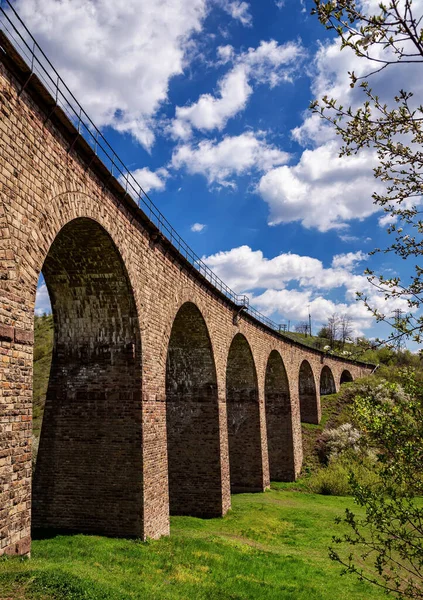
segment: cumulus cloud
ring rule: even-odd
[[[204,140],[195,145],[185,144],[177,147],[172,156],[171,165],[177,169],[184,168],[191,174],[201,174],[207,178],[209,184],[217,184],[223,186],[235,186],[231,178],[235,175],[241,175],[251,172],[252,170],[265,171],[288,161],[289,155],[266,142],[252,132],[247,132],[237,136],[226,136],[219,143],[215,140]]]
[[[294,140],[305,147],[298,164],[275,169],[264,175],[257,190],[269,207],[269,224],[275,224],[299,221],[306,227],[325,231],[336,228],[343,229],[353,220],[361,220],[382,209],[373,204],[372,192],[383,193],[383,184],[374,177],[373,168],[379,163],[375,154],[371,149],[362,150],[356,155],[339,158],[340,139],[336,135],[334,128],[318,116],[306,110],[302,124],[291,131]],[[369,62],[358,57],[349,49],[340,50],[340,40],[336,40],[320,45],[312,69],[311,91],[314,97],[320,99],[324,96],[338,99],[346,107],[350,106],[354,109],[363,103],[365,97],[360,86],[350,87],[349,72],[353,71],[357,77],[365,76],[373,68]],[[372,89],[379,95],[380,101],[390,103],[399,89],[413,90],[416,101],[423,95],[423,83],[419,65],[403,64],[382,71],[372,77]],[[386,225],[390,221],[387,216],[380,219],[380,226]],[[376,53],[382,54],[385,50],[378,46]],[[373,9],[378,9],[374,1],[370,0]]]
[[[192,232],[196,232],[200,233],[201,232],[205,229],[206,225],[201,223],[194,223],[190,228]]]
[[[335,255],[332,260],[332,268],[342,268],[349,269],[354,266],[358,263],[366,259],[367,255],[361,251],[351,252]]]
[[[304,56],[304,50],[299,42],[289,42],[280,45],[276,41],[272,40],[267,42],[262,41],[257,48],[250,48],[235,58],[233,47],[229,45],[218,47],[218,54],[221,65],[233,60],[233,67],[218,83],[216,94],[202,94],[197,101],[187,106],[176,106],[175,117],[169,129],[173,137],[187,140],[192,133],[193,128],[203,131],[222,130],[225,126],[228,120],[243,110],[246,106],[255,84],[266,84],[273,87],[284,81],[292,81],[293,68],[298,67],[298,60]]]
[[[163,168],[159,169],[154,172],[147,167],[143,167],[135,170],[131,172],[131,173],[135,179],[143,189],[147,193],[153,190],[156,191],[162,191],[165,189],[166,179],[170,176],[167,170]]]
[[[176,107],[176,118],[172,125],[172,132],[174,136],[183,139],[188,139],[191,134],[192,127],[202,130],[222,129],[225,125],[228,119],[232,117],[245,107],[248,99],[252,92],[252,89],[248,83],[248,78],[246,69],[244,65],[238,65],[233,69],[218,83],[219,92],[217,97],[207,94],[203,94],[196,103],[190,105],[185,107]]]
[[[253,304],[266,315],[283,320],[304,320],[308,314],[308,303],[314,321],[322,323],[335,312],[347,314],[353,319],[357,335],[373,325],[373,319],[363,303],[356,302],[356,291],[362,291],[367,295],[372,305],[390,316],[395,308],[407,309],[406,300],[398,298],[386,299],[363,275],[354,273],[354,268],[358,261],[364,260],[366,255],[359,252],[334,256],[331,267],[325,268],[321,261],[312,257],[286,253],[267,259],[260,250],[253,251],[248,245],[202,258],[230,287],[239,293],[247,292]],[[341,295],[341,301],[335,301],[325,297],[336,288]]]
[[[307,228],[316,228],[321,231],[345,228],[351,219],[364,219],[378,210],[371,199],[371,190],[380,189],[380,185],[373,177],[371,166],[377,163],[372,151],[363,151],[359,155],[338,158],[339,149],[337,141],[332,141],[313,150],[305,150],[296,166],[283,166],[269,171],[260,180],[257,191],[268,204],[270,210],[269,221],[271,225],[299,221]]]
[[[75,95],[98,126],[111,126],[121,132],[128,133],[148,148],[154,143],[154,115],[167,97],[170,79],[183,71],[192,42],[192,35],[200,31],[207,12],[207,0],[128,0],[122,3],[111,0],[16,0],[14,5],[48,56],[52,57],[56,67]]]

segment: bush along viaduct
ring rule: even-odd
[[[94,143],[90,145],[81,132],[82,122],[65,113],[62,91],[42,83],[41,68],[35,57],[21,57],[2,32],[0,46],[0,554],[26,554],[30,552],[31,527],[148,538],[169,534],[169,514],[220,517],[230,509],[231,492],[264,491],[272,480],[294,480],[302,465],[301,421],[319,423],[321,394],[336,392],[341,383],[371,373],[371,365],[345,360],[308,348],[273,330],[220,282],[193,262],[176,239],[146,214],[128,192],[124,178],[113,178]],[[34,303],[40,272],[44,277],[50,295],[55,325],[54,349],[36,470],[32,483],[31,436]]]

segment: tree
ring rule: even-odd
[[[359,85],[364,95],[363,104],[357,108],[345,108],[338,99],[326,97],[311,104],[311,109],[334,126],[343,141],[340,156],[348,156],[369,148],[377,154],[378,162],[373,174],[383,185],[384,192],[373,192],[374,203],[383,208],[392,219],[387,231],[394,235],[394,241],[384,249],[377,248],[373,252],[392,252],[405,259],[421,256],[423,249],[423,223],[418,205],[423,192],[423,106],[414,98],[412,90],[399,90],[388,105],[371,88],[369,83],[374,75],[395,65],[415,63],[423,63],[423,43],[422,16],[413,14],[412,0],[388,0],[377,5],[374,14],[367,13],[365,9],[373,4],[356,0],[314,0],[315,7],[312,11],[327,29],[336,32],[340,39],[340,49],[350,48],[358,57],[369,62],[369,73],[364,77],[357,77],[354,72],[349,73],[352,87]],[[359,294],[378,321],[386,321],[392,325],[393,331],[390,337],[392,341],[409,336],[418,343],[423,341],[423,317],[412,314],[423,304],[423,269],[416,264],[413,275],[407,281],[400,277],[386,278],[371,271],[366,271],[370,282],[385,294],[385,298],[404,298],[408,303],[409,311],[397,319],[385,314],[370,304],[366,295]]]
[[[330,557],[344,566],[344,572],[354,573],[363,579],[405,598],[423,598],[423,505],[417,498],[423,496],[423,385],[417,383],[412,369],[404,369],[401,376],[401,386],[384,382],[355,400],[353,414],[356,423],[362,431],[366,432],[368,450],[373,450],[377,457],[374,469],[380,484],[361,484],[351,472],[350,481],[356,503],[365,509],[365,517],[360,517],[347,508],[344,519],[336,519],[347,524],[350,532],[341,537],[334,537],[334,542],[338,545],[348,544],[352,546],[352,553],[330,548]],[[364,562],[364,567],[358,566],[357,559]]]
[[[352,324],[352,320],[350,316],[346,314],[342,314],[339,319],[339,335],[343,348],[346,342],[351,336],[353,332]]]
[[[317,337],[325,339],[329,339],[330,332],[327,326],[323,326],[318,332]]]
[[[367,75],[359,78],[354,72],[349,73],[352,87],[359,86],[363,93],[363,103],[357,107],[344,107],[341,99],[325,97],[312,103],[310,108],[333,126],[342,140],[340,156],[349,156],[371,148],[379,161],[373,173],[380,184],[372,199],[390,218],[389,232],[395,240],[386,247],[372,252],[394,253],[404,259],[417,259],[423,251],[423,223],[419,206],[423,192],[423,106],[413,95],[413,91],[400,89],[389,101],[381,100],[370,84],[376,74],[399,65],[423,63],[423,15],[413,13],[412,0],[387,0],[378,4],[360,0],[314,0],[314,12],[324,26],[339,35],[341,51],[348,48],[370,65]],[[416,384],[413,373],[406,371],[402,379],[403,388],[385,386],[356,400],[356,418],[362,430],[367,432],[369,443],[376,453],[376,470],[380,478],[380,485],[375,487],[361,485],[351,474],[351,483],[355,499],[366,511],[363,519],[348,510],[344,520],[352,532],[336,541],[349,544],[352,551],[345,557],[333,549],[331,557],[344,565],[346,571],[355,573],[400,597],[423,598],[423,511],[416,497],[423,495],[423,386]],[[372,305],[364,295],[359,295],[377,319],[392,324],[391,344],[406,336],[419,343],[423,341],[423,316],[414,313],[423,305],[423,269],[415,263],[413,275],[408,279],[401,277],[387,278],[367,270],[369,281],[385,294],[385,298],[402,298],[408,302],[409,313],[387,316]],[[360,548],[364,567],[357,566],[357,552]]]
[[[337,313],[333,313],[328,319],[327,325],[326,326],[328,334],[328,338],[330,342],[330,344],[332,347],[337,339],[339,331],[339,316]]]

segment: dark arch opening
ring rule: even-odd
[[[320,382],[320,395],[328,395],[336,393],[336,388],[334,378],[331,370],[326,364],[321,371]]]
[[[341,373],[340,384],[341,384],[354,381],[353,380],[353,377],[350,372],[351,371],[345,370]]]
[[[80,217],[65,225],[56,237],[45,260],[42,271],[49,292],[54,320],[54,346],[33,486],[33,528],[96,532],[108,535],[142,536],[142,453],[141,344],[137,312],[131,287],[122,259],[109,234],[96,221]]]
[[[256,372],[251,349],[245,337],[241,334],[237,334],[232,341],[228,356],[226,375],[226,392],[229,456],[231,489],[233,493],[245,491],[263,491],[263,472],[261,446],[259,403]]]
[[[300,366],[299,377],[299,395],[300,407],[301,421],[308,423],[318,424],[320,419],[320,413],[314,377],[312,369],[308,361],[304,360]]]
[[[211,343],[205,322],[198,308],[193,303],[185,303],[178,312],[173,323],[168,349],[166,371],[166,410],[170,513],[175,514],[182,514],[208,517],[222,515],[222,493],[220,459],[220,437],[216,372]]]
[[[276,481],[291,481],[295,479],[295,471],[293,447],[292,420],[289,387],[288,379],[282,358],[277,351],[273,350],[269,357],[266,370],[265,383],[265,399],[266,421],[270,479]]]

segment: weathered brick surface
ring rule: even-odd
[[[301,364],[298,379],[300,409],[301,421],[308,423],[317,424],[320,422],[321,414],[320,403],[318,400],[317,390],[319,389],[316,383],[315,376],[309,361],[305,359]]]
[[[193,303],[185,303],[175,318],[169,343],[166,371],[166,415],[169,476],[169,495],[170,513],[212,517],[222,515],[222,484],[220,454],[219,415],[216,372],[213,358],[212,347],[205,322],[198,309]]]
[[[295,467],[293,447],[293,426],[288,377],[280,354],[274,349],[269,356],[266,370],[265,387],[265,400],[266,424],[270,479],[277,481],[290,481],[295,479]]]
[[[40,100],[35,102],[31,86],[18,98],[19,84],[6,65],[0,65],[0,363],[0,553],[29,553],[31,518],[31,447],[33,314],[38,277],[42,270],[51,295],[56,327],[54,355],[40,444],[40,456],[34,488],[34,525],[155,538],[169,533],[169,491],[172,511],[209,515],[224,514],[230,506],[230,484],[235,489],[264,489],[269,483],[269,455],[272,476],[291,479],[300,472],[302,457],[300,406],[305,418],[320,419],[319,383],[323,366],[330,368],[337,390],[346,369],[354,379],[369,371],[364,366],[324,356],[280,337],[245,315],[234,325],[234,307],[207,284],[165,242],[151,237],[151,228],[131,202],[119,196],[115,183],[105,184],[98,171],[92,171],[76,145],[71,153],[63,125],[50,123]],[[305,359],[309,369],[299,369]]]

